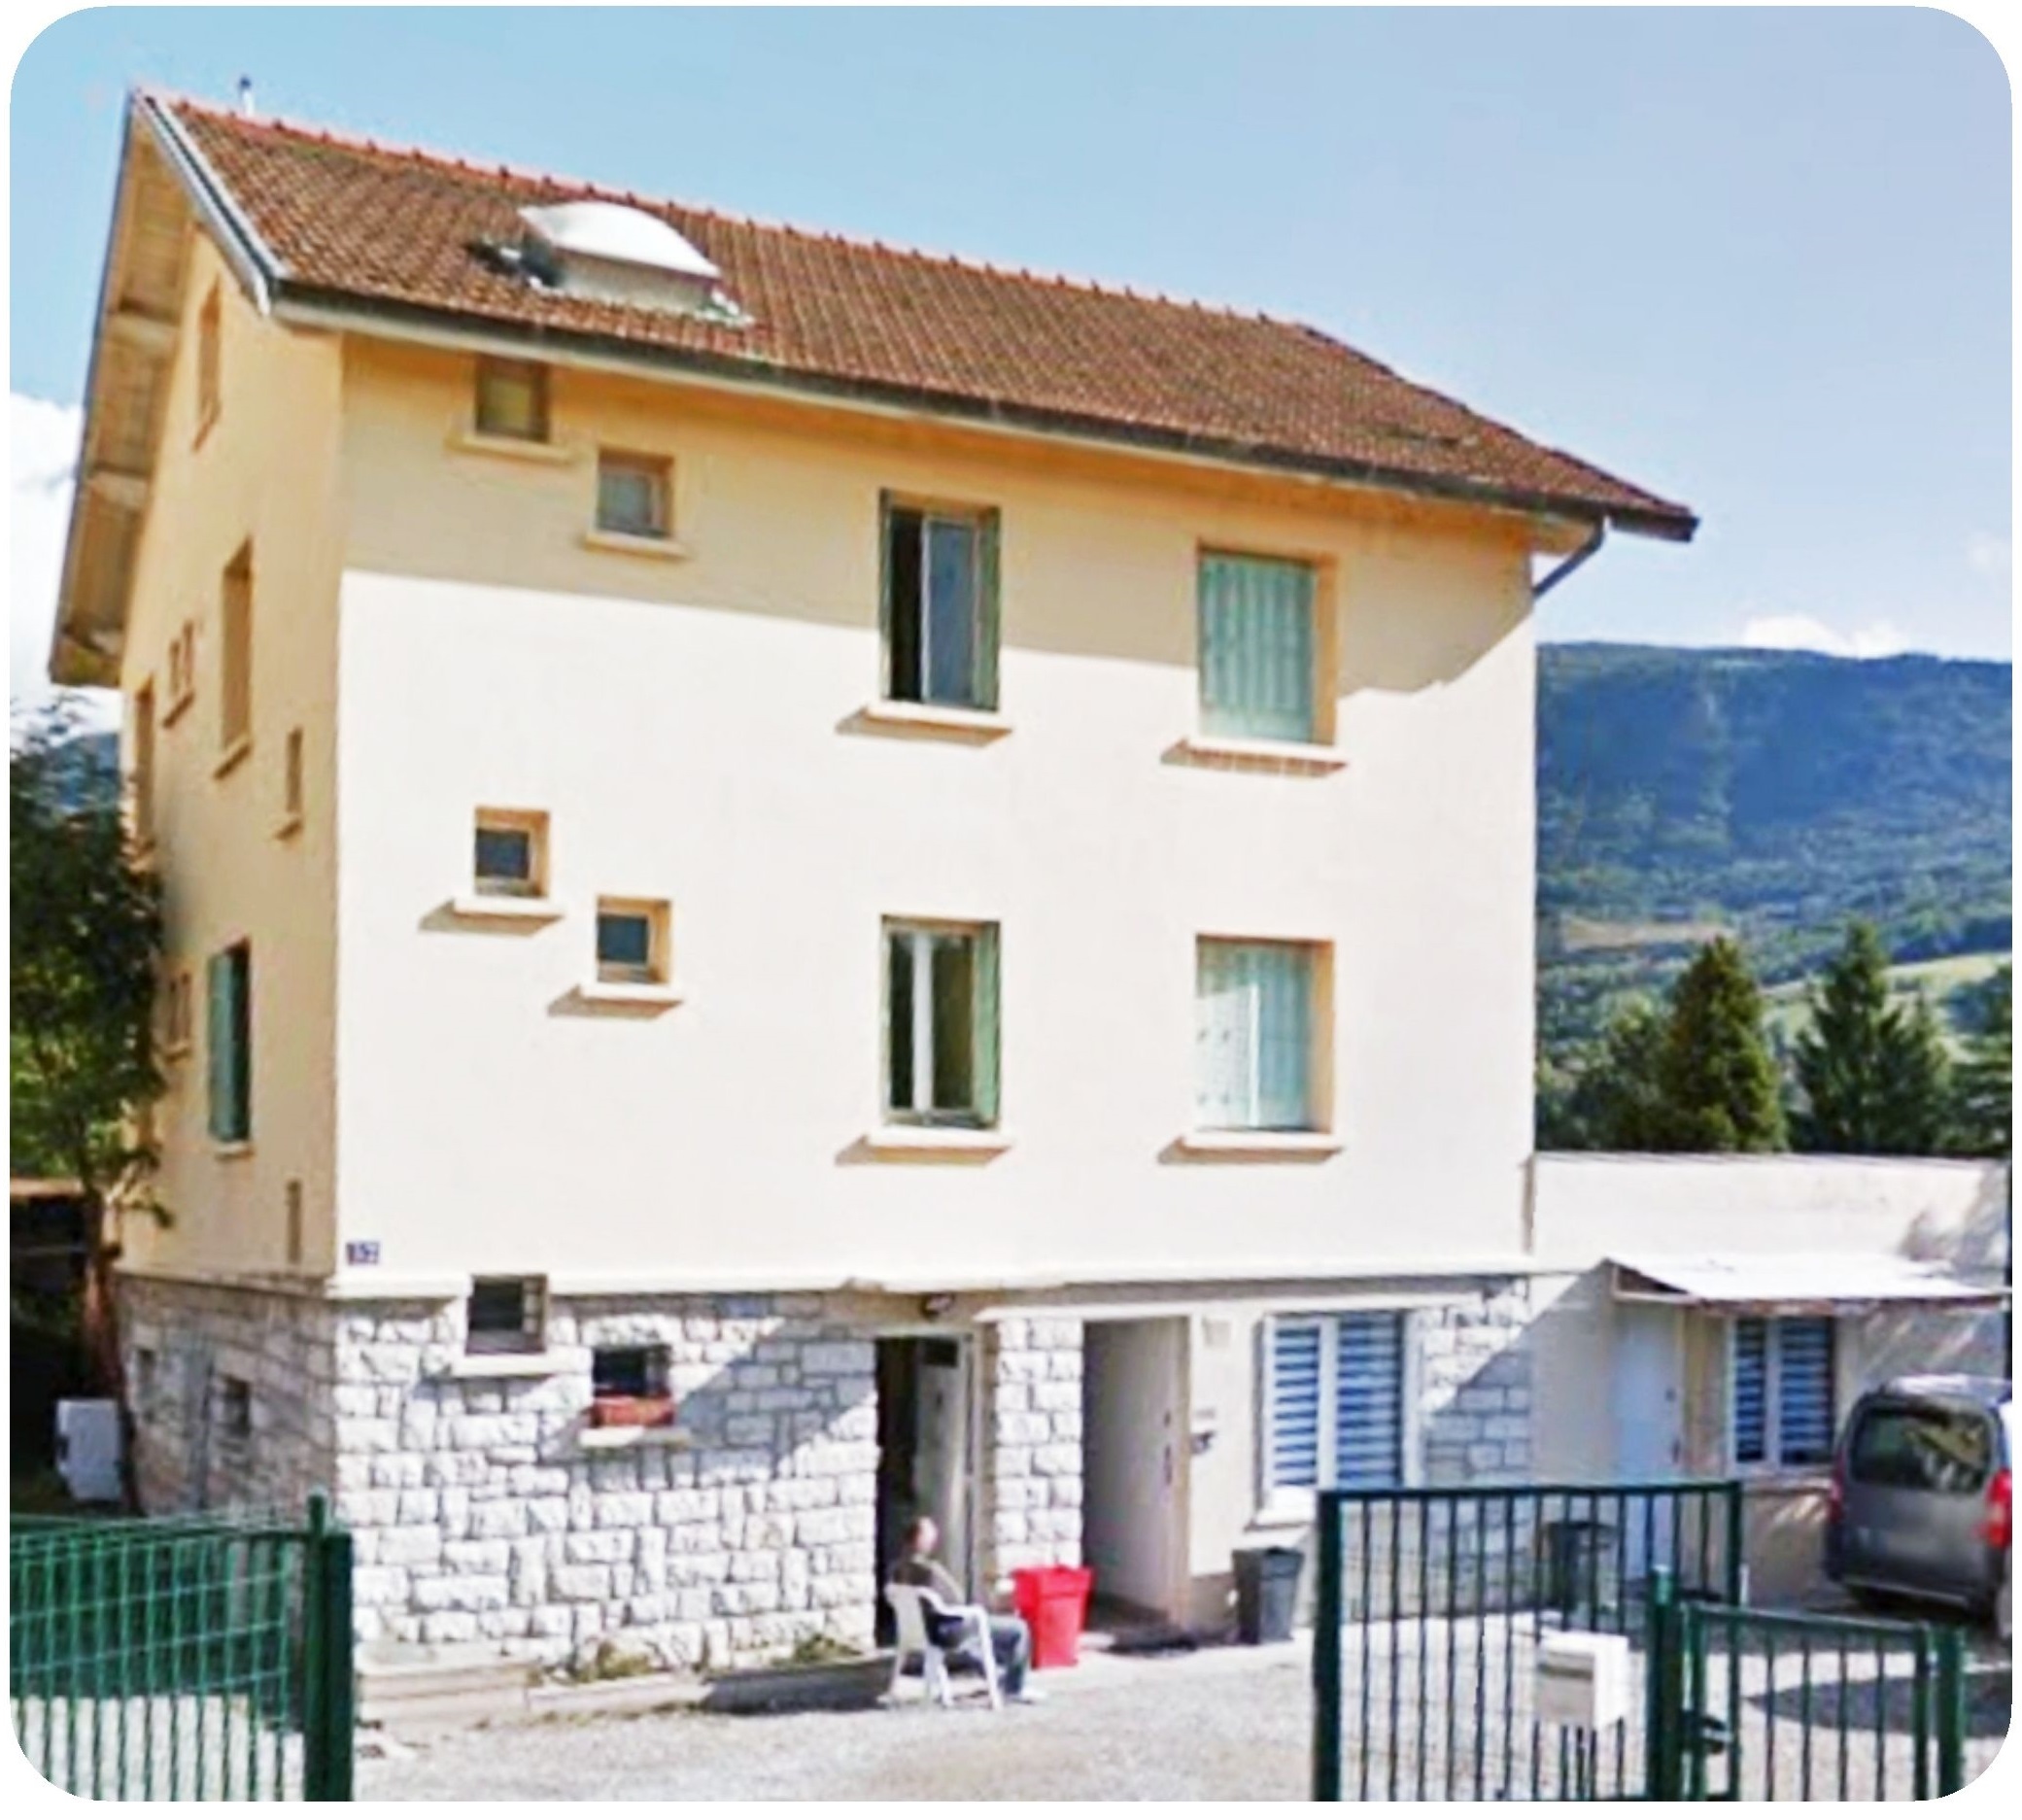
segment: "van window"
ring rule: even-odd
[[[1855,1433],[1850,1455],[1850,1476],[1858,1484],[1955,1494],[1971,1494],[1984,1487],[1992,1460],[1993,1431],[1988,1422],[1975,1412],[1926,1405],[1878,1404],[1866,1411]]]

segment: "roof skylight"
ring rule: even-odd
[[[521,209],[526,231],[522,265],[540,282],[565,292],[633,306],[737,316],[736,308],[718,288],[720,269],[665,220],[637,207],[599,200],[581,200]]]

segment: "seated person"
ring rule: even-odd
[[[909,1524],[902,1543],[901,1556],[891,1574],[893,1583],[922,1587],[947,1605],[961,1605],[971,1602],[953,1577],[935,1557],[940,1538],[934,1519],[922,1515]],[[999,1666],[1002,1690],[1007,1699],[1029,1703],[1040,1700],[1039,1691],[1025,1685],[1031,1659],[1031,1635],[1025,1621],[1016,1615],[993,1614],[989,1619],[991,1650]],[[958,1640],[951,1635],[935,1634],[929,1631],[936,1647],[948,1648]],[[937,1622],[930,1611],[926,1616],[930,1628]]]

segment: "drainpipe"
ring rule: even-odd
[[[1589,537],[1576,549],[1533,586],[1533,601],[1540,600],[1598,552],[1606,536],[1606,522],[1602,520],[1596,522]]]

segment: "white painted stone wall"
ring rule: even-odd
[[[1419,1351],[1422,1474],[1429,1486],[1460,1485],[1480,1480],[1521,1480],[1529,1474],[1532,1459],[1532,1357],[1528,1338],[1531,1310],[1530,1281],[1519,1277],[1486,1288],[1480,1299],[1422,1310],[1412,1317],[1413,1337]]]
[[[984,1584],[990,1587],[1018,1567],[1081,1562],[1083,1324],[1072,1319],[1006,1320],[987,1329],[981,1352],[987,1425],[982,1491]]]

